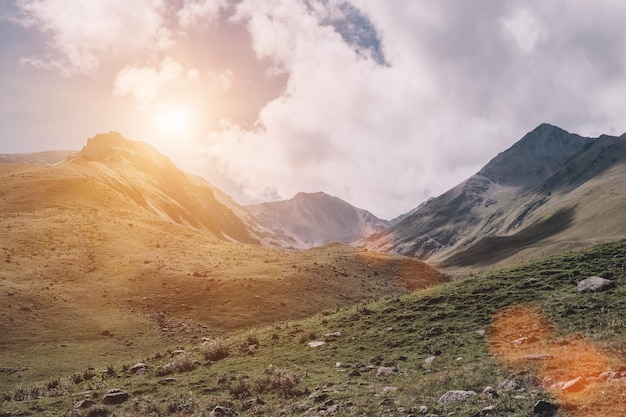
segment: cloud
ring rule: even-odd
[[[91,74],[99,68],[102,61],[115,57],[129,58],[140,52],[168,49],[173,43],[172,32],[166,27],[164,14],[166,5],[165,0],[134,0],[131,5],[125,0],[94,0],[86,1],[64,0],[18,0],[17,4],[21,12],[20,22],[26,26],[33,26],[50,36],[49,46],[54,54],[47,54],[42,57],[26,57],[22,62],[60,70],[64,75]]]
[[[170,57],[165,57],[161,62],[158,67],[153,67],[149,66],[143,67],[128,66],[118,73],[115,79],[113,95],[117,97],[122,97],[128,95],[133,96],[138,103],[140,107],[145,107],[146,103],[157,96],[164,85],[170,83],[183,79],[182,66]],[[198,76],[197,70],[192,69],[187,72],[187,80],[195,80]]]
[[[229,0],[186,0],[183,5],[177,13],[178,18],[180,25],[184,28],[191,28],[199,26],[211,24],[218,20],[223,10],[227,8],[229,4]]]
[[[624,7],[608,1],[593,4],[577,1],[567,6],[536,1],[524,3],[524,10],[513,2],[456,2],[446,0],[392,3],[375,0],[355,0],[349,4],[357,11],[368,38],[379,41],[369,54],[362,53],[368,42],[348,37],[338,22],[347,17],[341,1],[295,1],[271,0],[265,2],[241,1],[231,21],[247,25],[256,55],[271,72],[285,74],[288,80],[282,94],[263,108],[253,129],[227,124],[210,137],[205,151],[213,165],[240,187],[234,194],[242,201],[256,201],[278,196],[286,199],[298,191],[324,190],[388,218],[412,209],[429,196],[438,195],[479,170],[482,165],[542,122],[550,122],[575,132],[594,135],[623,124],[613,106],[624,109],[612,85],[622,85],[626,70]],[[375,50],[385,59],[376,58]]]

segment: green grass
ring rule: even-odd
[[[184,356],[172,356],[170,351],[146,352],[145,357],[129,358],[128,362],[77,376],[68,375],[26,386],[17,384],[0,396],[0,416],[59,415],[85,416],[96,415],[125,416],[206,416],[217,405],[230,408],[242,415],[319,415],[334,406],[339,406],[336,416],[405,416],[425,406],[436,415],[472,415],[487,406],[496,405],[495,415],[529,416],[535,401],[551,398],[540,386],[533,367],[509,368],[499,363],[488,348],[489,326],[494,315],[506,307],[527,303],[537,306],[555,326],[559,337],[581,334],[602,349],[620,354],[626,351],[625,323],[626,305],[626,240],[601,245],[576,253],[568,253],[489,273],[470,275],[404,296],[386,296],[373,302],[362,302],[346,309],[328,310],[311,318],[249,329],[224,338],[186,346]],[[97,404],[109,388],[122,388],[131,395],[123,405],[98,405],[86,410],[70,410],[73,403],[89,395]],[[447,390],[472,390],[481,393],[486,386],[496,387],[499,395],[496,399],[482,394],[464,403],[441,405],[436,402]],[[614,289],[599,294],[581,294],[576,291],[576,282],[590,275],[604,276],[617,282]],[[498,384],[511,379],[518,380],[524,390],[505,391],[498,389]],[[129,367],[141,360],[149,365],[143,375],[130,374]],[[397,375],[377,376],[379,367],[397,368]],[[558,416],[582,416],[583,411],[562,409]],[[325,342],[314,349],[306,343],[312,339]],[[342,335],[324,336],[335,331]]]

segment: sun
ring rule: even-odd
[[[155,124],[159,131],[168,136],[177,137],[183,137],[190,134],[192,129],[191,126],[193,123],[192,111],[187,106],[181,105],[172,105],[159,109],[156,113],[154,117]]]

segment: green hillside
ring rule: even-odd
[[[17,385],[0,396],[0,416],[57,415],[86,416],[217,416],[235,412],[240,415],[291,416],[357,416],[460,415],[530,416],[538,400],[559,404],[558,416],[625,415],[626,393],[625,327],[626,301],[626,241],[619,241],[483,274],[472,275],[403,296],[390,296],[342,310],[326,311],[307,320],[285,322],[241,332],[227,338],[202,341],[190,346],[174,346],[168,351],[146,352],[144,357],[129,358],[127,363],[112,363],[108,369],[89,369],[73,375],[60,375],[34,385]],[[576,283],[592,274],[613,280],[616,286],[606,292],[578,293]],[[113,387],[129,393],[129,398],[120,405],[102,405],[101,398]],[[443,394],[452,389],[477,392],[465,402],[438,403]],[[502,347],[514,349],[518,344],[529,359],[507,357]],[[504,332],[497,332],[493,324],[494,316],[508,319]],[[85,409],[72,409],[75,403],[89,397],[95,404]],[[147,368],[138,374],[129,369],[137,362],[145,362]],[[313,341],[326,342],[314,348],[307,344]],[[517,312],[532,311],[530,319]]]

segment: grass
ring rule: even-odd
[[[606,358],[600,369],[592,369],[589,373],[612,370],[621,372],[626,344],[624,316],[626,309],[626,241],[620,241],[573,253],[568,253],[489,273],[469,275],[440,285],[406,295],[390,295],[334,311],[328,310],[309,318],[260,326],[209,342],[222,354],[206,356],[207,342],[186,345],[184,355],[173,358],[167,353],[145,352],[144,356],[94,372],[95,376],[77,383],[72,382],[71,375],[28,385],[15,385],[4,393],[0,407],[3,416],[65,415],[68,411],[75,416],[101,415],[122,416],[206,416],[217,406],[231,409],[242,415],[320,415],[332,409],[339,416],[379,415],[402,416],[419,413],[422,406],[434,414],[478,415],[486,406],[495,406],[495,415],[528,416],[537,400],[555,401],[561,405],[557,416],[623,415],[625,384],[619,380],[607,385],[596,381],[571,396],[560,396],[561,391],[546,384],[545,378],[572,378],[577,375],[568,358],[575,357],[591,366],[598,361],[584,360],[586,352],[592,352],[591,358]],[[549,323],[543,346],[556,358],[547,362],[509,360],[495,346],[494,318],[505,316],[511,319],[503,344],[509,346],[514,339],[533,336],[533,323]],[[89,396],[97,403],[109,388],[122,388],[131,395],[125,404],[83,410],[70,410],[74,402]],[[589,275],[599,275],[616,281],[616,288],[597,294],[579,294],[575,283]],[[439,404],[438,400],[447,390],[472,390],[480,393],[464,403]],[[505,314],[508,309],[526,306],[540,316],[525,322],[522,314]],[[165,376],[159,372],[175,359],[182,358],[196,367],[172,366],[173,372]],[[139,360],[148,363],[147,371],[141,375],[129,373],[130,365]],[[396,368],[398,372],[385,376],[376,376],[380,367]],[[499,387],[502,383],[515,380],[520,389],[508,390]],[[611,394],[614,400],[608,402],[594,390],[599,387]],[[327,342],[313,349],[304,342],[311,339]],[[498,395],[482,394],[483,388],[493,386]],[[521,345],[530,352],[534,345]]]

